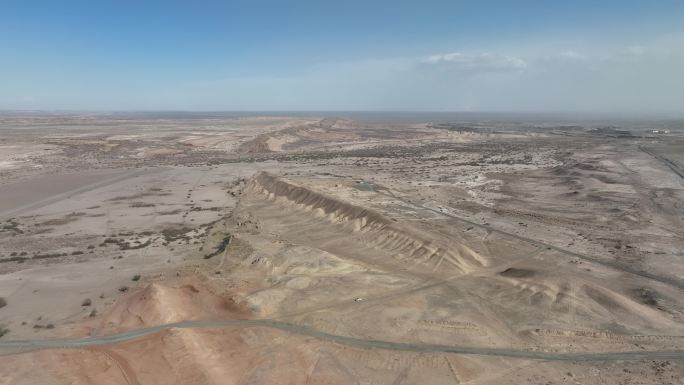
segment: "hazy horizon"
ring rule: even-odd
[[[636,115],[569,112],[508,112],[444,111],[277,111],[185,111],[181,110],[137,111],[117,111],[33,110],[0,110],[0,117],[49,118],[53,116],[78,119],[83,118],[125,120],[136,120],[140,119],[159,120],[173,119],[179,120],[222,119],[264,117],[317,118],[345,119],[365,123],[405,123],[403,124],[474,122],[482,121],[497,122],[564,125],[582,124],[599,127],[628,127],[636,125],[651,125],[677,128],[684,127],[684,114],[642,114]]]

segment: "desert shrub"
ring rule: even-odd
[[[181,228],[169,228],[162,230],[161,234],[164,238],[166,242],[172,242],[181,239],[185,239],[189,237],[185,234],[193,230],[187,227],[183,227]]]
[[[123,292],[127,292],[128,291],[128,287],[126,286],[120,286],[118,290],[123,293]]]
[[[45,259],[56,258],[66,256],[69,254],[65,253],[48,253],[46,254],[38,254],[33,257],[33,259]]]
[[[133,202],[133,203],[129,205],[129,207],[136,208],[142,208],[151,207],[155,207],[155,204],[151,203],[141,202]]]
[[[137,245],[131,245],[131,244],[127,242],[123,242],[119,243],[119,246],[121,250],[132,250],[144,248],[148,246],[152,243],[151,238],[144,243],[141,243]]]
[[[81,306],[90,306],[92,303],[91,299],[87,298],[83,300]]]
[[[7,304],[7,302],[5,298],[1,297],[0,298],[0,308],[2,308],[6,306]]]
[[[232,236],[230,234],[226,236],[225,236],[220,243],[219,243],[214,251],[204,256],[204,259],[209,259],[224,252],[228,245],[230,245],[230,244],[232,240]]]
[[[28,258],[24,257],[22,257],[16,256],[18,257],[12,257],[0,260],[0,262],[15,262],[22,263]]]
[[[139,274],[137,274],[132,277],[132,281],[139,281],[141,277]]]
[[[5,334],[9,333],[10,330],[1,326],[0,327],[0,338],[4,336]]]

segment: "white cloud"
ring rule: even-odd
[[[640,56],[645,54],[646,52],[646,48],[640,45],[635,45],[627,47],[626,52],[628,54],[635,56]]]
[[[424,58],[419,62],[430,65],[437,65],[456,70],[471,71],[493,71],[524,70],[527,66],[526,61],[516,56],[502,55],[486,53],[474,54],[467,54],[459,52],[452,52],[454,53],[436,54]]]
[[[641,45],[632,45],[628,47],[627,48],[626,53],[633,56],[641,56],[646,54],[646,47],[645,47]]]
[[[576,61],[583,60],[587,57],[586,56],[576,51],[572,50],[568,50],[561,52],[557,55],[562,59],[570,61]]]
[[[684,87],[684,77],[681,70],[684,66],[684,37],[644,42],[638,46],[626,41],[610,42],[553,41],[545,44],[524,44],[501,47],[481,47],[480,51],[460,52],[442,46],[445,53],[426,56],[409,53],[401,57],[319,63],[296,73],[288,73],[281,76],[228,77],[221,79],[209,79],[166,93],[167,99],[160,102],[159,108],[174,106],[180,109],[238,109],[397,110],[575,111],[624,113],[671,111],[683,112],[681,104],[681,91]],[[159,101],[161,97],[156,96],[150,100]]]

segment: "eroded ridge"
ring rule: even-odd
[[[289,208],[311,216],[359,235],[368,246],[379,249],[391,254],[396,258],[437,269],[467,273],[489,265],[488,259],[465,245],[452,239],[422,231],[407,223],[401,223],[374,210],[358,206],[293,183],[265,172],[261,172],[253,177],[247,185],[248,191],[278,204],[285,209]],[[448,266],[447,270],[443,266]]]

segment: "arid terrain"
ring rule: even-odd
[[[367,384],[684,384],[684,121],[615,121],[425,115],[402,116],[227,115],[215,114],[52,114],[0,113],[0,384]]]

